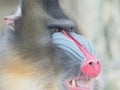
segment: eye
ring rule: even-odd
[[[73,28],[71,28],[66,31],[68,32],[72,32],[73,30]]]
[[[61,32],[63,30],[67,33],[72,32],[72,29],[71,28],[69,29],[60,28],[56,28],[55,27],[54,32]]]
[[[61,30],[57,28],[53,31],[56,32],[60,32]]]
[[[74,30],[70,28],[66,29],[61,29],[63,30],[67,33],[72,32]]]
[[[74,30],[74,23],[72,21],[65,19],[56,19],[51,21],[50,20],[47,24],[47,27],[50,33],[52,34],[56,32],[61,32],[63,30],[67,33],[68,33]]]

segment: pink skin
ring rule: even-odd
[[[82,52],[83,53],[85,57],[85,61],[80,68],[81,72],[85,74],[87,76],[91,78],[97,77],[99,74],[101,70],[101,66],[99,60],[98,62],[98,58],[97,60],[95,56],[94,58],[94,55],[87,50],[84,46],[73,37],[69,34],[68,34],[63,30],[62,29],[62,33],[67,37],[73,41]],[[66,80],[65,83],[68,89],[69,90],[92,90],[92,86],[91,88],[86,88],[76,87],[72,87],[69,82],[69,81]]]
[[[17,18],[13,17],[12,18],[8,16],[9,17],[5,17],[4,19],[8,25],[11,30],[15,31],[15,26],[14,22],[16,19]]]
[[[72,87],[67,80],[65,83],[68,89],[69,90],[91,90],[92,86],[91,88],[86,88],[76,87]]]
[[[92,84],[91,82],[91,86],[86,88],[80,87],[73,87],[70,83],[70,81],[75,80],[77,78],[83,78],[80,76],[79,76],[66,80],[65,81],[65,85],[67,86],[68,90],[92,90],[93,86],[92,88]]]

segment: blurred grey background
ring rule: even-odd
[[[69,14],[70,18],[75,20],[75,24],[76,22],[83,36],[85,36],[88,40],[92,42],[95,48],[98,53],[98,57],[101,59],[103,72],[102,73],[103,78],[101,78],[104,85],[104,90],[120,90],[120,0],[60,0],[62,8],[68,13],[65,14]],[[3,17],[8,15],[15,9],[18,4],[18,0],[0,0],[0,24],[1,30],[5,23],[3,19]]]

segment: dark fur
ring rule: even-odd
[[[59,5],[59,4],[58,0],[42,0],[43,4],[43,7],[44,9],[47,13],[49,15],[53,18],[58,19],[67,19],[66,15],[64,14]]]

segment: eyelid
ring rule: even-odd
[[[61,32],[63,30],[67,33],[74,31],[71,29],[64,29],[60,28],[56,28],[55,27],[54,32]]]
[[[53,31],[56,32],[60,32],[60,29],[57,28]]]

